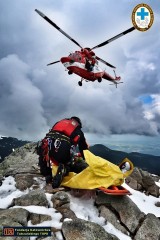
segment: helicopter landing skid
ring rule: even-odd
[[[82,86],[82,81],[85,79],[83,78],[80,79],[82,80],[77,83],[79,84],[77,85]]]
[[[77,85],[82,86],[82,81],[86,80],[85,81],[85,82],[89,82],[91,81],[83,78],[80,79],[82,80],[77,83],[79,84]]]
[[[82,81],[89,82],[92,80],[88,80],[84,78],[81,78],[81,81],[78,82],[78,85],[81,86],[82,86]]]

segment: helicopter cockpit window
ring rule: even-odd
[[[78,61],[81,61],[82,60],[81,55],[79,52],[76,52],[76,57]]]
[[[72,52],[69,56],[72,61],[81,61],[82,60],[81,55],[77,52],[73,53]]]
[[[70,59],[70,63],[73,63],[75,61],[74,54],[75,53],[70,53],[69,55]]]

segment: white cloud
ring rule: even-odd
[[[160,121],[160,95],[158,94],[153,94],[151,95],[152,99],[152,103],[150,104],[146,104],[144,107],[144,112],[145,118],[149,120],[151,123],[152,127],[157,135],[158,134],[160,133],[160,123],[159,125]]]
[[[0,60],[1,82],[0,81],[1,87],[1,94],[0,103],[1,115],[0,120],[1,132],[9,136],[17,136],[15,137],[30,139],[28,138],[36,139],[41,133],[41,129],[49,130],[47,125],[46,120],[43,115],[44,111],[41,105],[42,104],[43,96],[40,90],[32,83],[32,79],[30,78],[31,70],[29,66],[22,61],[15,55],[9,55],[9,56]]]

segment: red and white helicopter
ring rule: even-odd
[[[115,77],[110,76],[110,75],[99,67],[98,62],[99,61],[108,66],[112,68],[116,68],[114,66],[95,55],[95,54],[92,50],[103,46],[136,29],[134,28],[136,27],[132,27],[121,33],[103,42],[92,48],[84,48],[76,41],[72,38],[46,16],[41,12],[39,10],[35,9],[36,12],[49,23],[64,35],[82,49],[80,50],[75,52],[66,57],[62,57],[59,61],[52,62],[47,65],[51,65],[56,63],[61,62],[68,71],[69,75],[74,73],[80,76],[82,80],[78,82],[79,86],[82,86],[82,82],[83,80],[88,81],[93,81],[98,80],[98,82],[101,82],[103,78],[109,81],[116,85],[123,82],[120,82],[121,77],[117,77],[115,73]]]

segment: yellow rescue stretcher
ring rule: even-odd
[[[132,173],[134,167],[132,163],[129,159],[125,158],[118,167],[117,165],[116,165],[112,163],[107,160],[95,155],[88,150],[84,150],[83,152],[84,152],[85,159],[88,165],[88,167],[81,172],[77,174],[72,172],[70,172],[68,176],[65,176],[61,184],[61,186],[66,187],[77,189],[86,189],[90,190],[94,189],[98,189],[108,194],[117,195],[124,195],[129,194],[129,191],[124,188],[121,186],[124,182],[124,179]],[[129,170],[124,173],[122,172],[120,168],[125,162],[129,162],[130,166],[130,170]],[[52,167],[52,171],[56,171]]]

